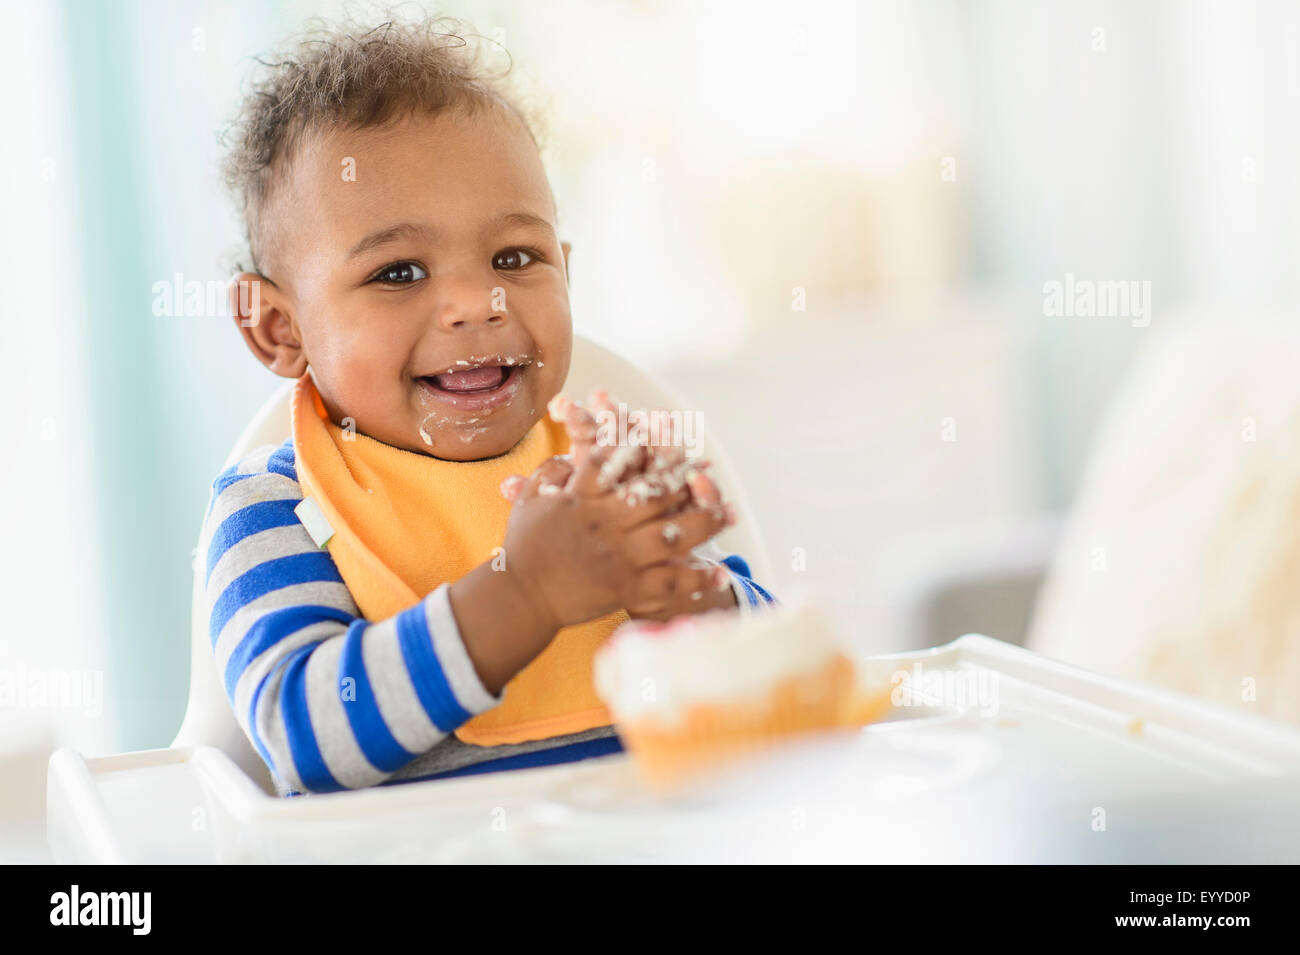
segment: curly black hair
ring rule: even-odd
[[[375,26],[315,20],[273,56],[255,59],[259,65],[236,117],[220,135],[226,155],[221,172],[241,215],[252,269],[258,272],[271,238],[263,214],[277,182],[307,136],[324,130],[377,127],[416,112],[434,114],[453,107],[471,112],[488,107],[503,108],[517,116],[537,144],[537,124],[508,92],[505,81],[511,67],[507,52],[504,68],[494,74],[484,66],[484,44],[475,41],[494,42],[457,19],[422,17],[415,21],[392,19]]]

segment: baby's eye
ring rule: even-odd
[[[515,270],[523,268],[536,259],[536,254],[525,249],[519,248],[513,248],[497,253],[493,260],[493,267],[500,270]]]
[[[386,267],[374,276],[373,281],[389,284],[408,284],[428,277],[428,273],[420,266],[412,262],[394,263]]]

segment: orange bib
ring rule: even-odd
[[[382,621],[410,607],[445,582],[454,582],[484,561],[509,558],[502,551],[510,505],[499,493],[500,481],[513,474],[530,475],[546,458],[569,451],[568,437],[563,425],[543,417],[507,454],[481,461],[451,462],[391,446],[357,432],[345,431],[330,420],[309,372],[296,383],[292,405],[292,433],[298,478],[305,496],[314,501],[334,532],[325,545],[366,620]],[[611,716],[594,691],[592,672],[593,653],[628,616],[621,610],[588,623],[561,629],[548,647],[505,686],[503,703],[472,718],[455,731],[460,740],[477,745],[495,745],[538,740],[612,724]]]

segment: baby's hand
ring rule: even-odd
[[[702,507],[726,507],[718,488],[705,472],[712,464],[706,460],[689,462],[667,409],[656,409],[650,414],[661,414],[665,427],[657,431],[661,440],[657,444],[620,446],[606,461],[601,474],[602,486],[621,486],[632,498],[658,495],[666,489],[675,490],[685,483],[691,492],[691,502]],[[589,394],[587,407],[563,394],[554,397],[547,408],[552,418],[564,423],[569,434],[571,448],[569,457],[576,467],[598,445],[600,437],[596,416],[605,413],[617,416],[617,408],[605,389],[595,389]]]
[[[557,628],[591,620],[623,607],[632,616],[656,616],[687,602],[716,604],[719,584],[726,586],[726,571],[717,565],[693,559],[690,552],[732,522],[725,507],[688,507],[693,492],[685,484],[645,497],[630,496],[622,486],[609,486],[603,478],[616,447],[591,447],[582,454],[581,464],[562,457],[548,459],[529,478],[512,477],[503,482],[502,493],[513,502],[505,543],[507,566]]]
[[[639,585],[639,600],[627,608],[630,618],[667,621],[679,615],[701,613],[715,609],[733,609],[737,607],[737,599],[731,586],[728,570],[722,565],[690,556],[673,558],[663,564],[649,569],[642,575]]]
[[[611,490],[631,508],[669,498],[659,514],[672,519],[662,524],[660,531],[671,544],[682,534],[684,524],[697,523],[702,512],[725,526],[735,523],[734,509],[723,501],[720,490],[705,472],[709,461],[689,462],[671,426],[672,419],[666,412],[662,420],[670,425],[659,433],[659,444],[648,446],[627,446],[607,451],[598,474],[599,487]],[[628,611],[631,616],[665,620],[682,613],[695,613],[736,605],[727,570],[720,565],[696,557],[688,551],[642,569]],[[599,448],[596,414],[617,412],[607,392],[598,389],[590,394],[586,407],[561,394],[550,405],[551,416],[564,422],[569,433],[571,449],[567,462],[576,467]],[[572,469],[554,468],[541,481],[540,493],[554,493],[571,479]],[[501,493],[513,500],[524,488],[526,479],[519,477],[504,481]],[[703,539],[689,545],[697,546]]]
[[[690,555],[674,558],[648,570],[641,576],[638,606],[628,609],[631,617],[666,621],[677,615],[699,613],[714,609],[737,607],[737,599],[730,585],[730,574],[724,566]],[[657,409],[668,428],[659,431],[660,442],[647,448],[645,454],[621,474],[621,489],[632,500],[643,499],[680,486],[683,481],[690,491],[690,498],[673,516],[700,510],[723,514],[729,525],[737,521],[734,508],[723,500],[720,489],[706,472],[711,462],[688,460],[671,416],[663,409]],[[614,408],[605,391],[595,391],[588,402],[597,411]],[[674,533],[671,524],[664,532]]]

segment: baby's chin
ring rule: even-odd
[[[422,435],[421,447],[410,447],[436,459],[458,462],[480,461],[498,457],[511,451],[526,435],[531,425],[512,428],[497,425],[486,431],[468,431],[459,428],[451,429],[431,430],[426,426]]]
[[[412,449],[440,459],[454,461],[474,461],[497,457],[508,452],[518,444],[537,420],[536,408],[526,373],[521,370],[508,385],[494,392],[469,395],[453,395],[439,394],[425,382],[416,385],[419,390],[414,439],[410,442]]]

